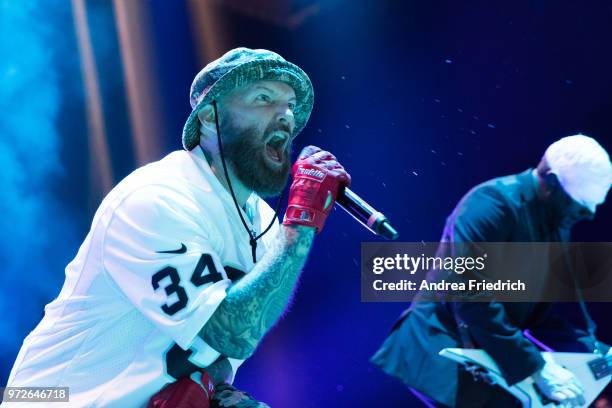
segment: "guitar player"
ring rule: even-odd
[[[531,376],[542,394],[562,406],[580,406],[584,404],[582,383],[574,374],[556,363],[543,361],[535,339],[558,351],[591,352],[598,350],[610,354],[609,347],[599,342],[578,324],[572,324],[555,310],[561,305],[548,303],[475,303],[414,302],[397,323],[381,347],[372,358],[372,362],[388,374],[400,378],[427,406],[454,407],[516,406],[516,400],[500,388],[474,379],[471,374],[453,362],[437,355],[441,349],[451,347],[471,347],[484,349],[496,361],[509,385]],[[612,165],[608,154],[598,142],[582,134],[563,138],[550,145],[536,168],[517,174],[490,180],[473,188],[460,201],[447,220],[441,242],[544,242],[569,241],[571,227],[580,220],[593,219],[597,206],[603,203],[612,182]]]

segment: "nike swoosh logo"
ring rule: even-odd
[[[184,243],[181,243],[181,248],[174,250],[160,251],[156,251],[157,253],[172,254],[181,254],[186,252],[187,250],[187,248]]]

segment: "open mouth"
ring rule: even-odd
[[[265,145],[266,155],[272,162],[279,164],[283,163],[284,159],[284,153],[286,145],[288,138],[286,132],[280,131],[275,131]]]

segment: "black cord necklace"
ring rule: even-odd
[[[256,256],[257,240],[269,231],[278,216],[280,205],[284,195],[284,191],[279,198],[276,205],[274,217],[272,219],[270,223],[264,231],[257,236],[254,230],[250,230],[242,214],[233,189],[228,172],[223,150],[218,117],[218,113],[216,100],[213,100],[212,103],[214,110],[217,135],[221,159],[224,172],[231,195],[237,211],[244,227],[249,236],[249,241],[252,251],[253,262],[256,263]]]

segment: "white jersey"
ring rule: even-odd
[[[94,216],[91,229],[73,261],[67,266],[65,283],[58,297],[45,307],[45,317],[25,339],[9,377],[8,387],[69,387],[70,403],[47,403],[51,407],[144,407],[151,396],[194,366],[206,367],[221,355],[197,335],[224,298],[232,282],[250,271],[254,266],[249,238],[230,195],[213,174],[200,148],[190,151],[173,152],[160,161],[139,168],[118,184],[105,198]],[[258,235],[270,223],[275,211],[253,193],[248,200],[243,217]],[[271,230],[258,240],[257,257],[258,261],[276,237],[279,227],[276,220]],[[243,361],[230,359],[234,372]]]

